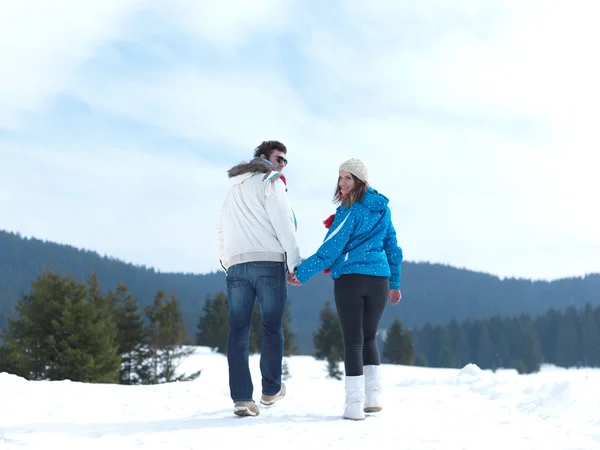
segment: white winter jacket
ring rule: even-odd
[[[293,272],[301,262],[300,252],[296,239],[296,224],[295,217],[288,198],[284,181],[279,177],[279,173],[260,160],[253,160],[248,163],[242,163],[229,170],[229,175],[232,186],[223,204],[215,236],[215,241],[219,254],[221,264],[225,270],[236,264],[254,261],[277,261],[286,262],[289,271]]]

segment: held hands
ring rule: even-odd
[[[401,298],[401,291],[399,290],[390,290],[389,298],[392,304],[398,304]]]
[[[298,280],[295,274],[296,273],[289,273],[287,279],[288,284],[295,286],[300,286],[301,284]]]

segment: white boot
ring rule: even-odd
[[[368,365],[364,366],[365,388],[365,395],[364,412],[377,412],[382,410],[382,406],[380,398],[381,390],[381,367],[378,365]]]
[[[347,377],[346,375],[345,381],[346,399],[345,404],[345,408],[343,416],[345,419],[356,420],[365,420],[365,415],[363,410],[364,406],[364,386],[365,380],[364,375]]]

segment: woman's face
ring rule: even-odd
[[[341,194],[345,196],[353,190],[355,186],[355,182],[353,177],[351,173],[340,169],[339,174],[339,179],[338,184],[341,190]]]

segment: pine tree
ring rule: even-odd
[[[283,319],[284,348],[284,356],[289,356],[293,355],[297,353],[296,339],[296,335],[291,329],[292,318],[291,307],[291,302],[292,301],[288,300],[284,314]]]
[[[440,354],[438,358],[438,363],[437,367],[450,368],[455,368],[455,362],[454,357],[451,350],[447,345],[441,349]]]
[[[291,376],[289,369],[289,364],[286,358],[285,360],[285,357],[282,363],[282,378],[283,380],[287,380],[292,377]]]
[[[213,302],[210,296],[207,296],[204,303],[197,325],[196,338],[196,345],[209,347],[214,350],[217,346],[213,328],[214,319],[213,318]]]
[[[583,356],[583,362],[585,367],[596,367],[600,365],[600,323],[597,324],[592,306],[588,302],[582,312],[582,317],[581,321],[582,325],[581,330],[581,337]]]
[[[200,376],[200,371],[190,375],[176,375],[177,369],[182,358],[189,356],[194,352],[193,348],[186,349],[182,346],[186,340],[187,331],[182,317],[178,300],[172,294],[165,300],[165,293],[159,289],[155,296],[153,305],[146,307],[145,311],[149,322],[147,330],[150,365],[149,379],[142,381],[153,384],[192,380]]]
[[[382,354],[386,360],[393,364],[413,365],[414,361],[414,347],[410,335],[404,330],[401,322],[396,317],[390,327],[387,333]]]
[[[5,330],[0,334],[0,338],[4,340],[3,344],[0,348],[0,373],[5,372],[13,374],[24,378],[28,378],[29,374],[26,369],[21,358],[21,355],[14,342],[9,342],[6,340],[8,336]]]
[[[140,307],[139,304],[128,290],[128,287],[121,283],[117,287],[116,292],[109,292],[107,296],[114,313],[118,331],[117,337],[118,347],[118,352],[121,357],[121,367],[119,379],[121,384],[138,384],[140,379],[146,376],[145,372],[146,366],[144,363],[144,341],[145,335],[143,318],[139,312]]]
[[[93,351],[94,357],[93,365],[95,374],[93,377],[97,382],[104,382],[117,383],[119,379],[121,360],[119,353],[118,338],[118,325],[114,317],[113,311],[107,297],[101,294],[98,277],[93,272],[88,280],[87,291],[88,302],[90,310],[90,321],[87,326],[90,333],[87,347]]]
[[[214,314],[213,316],[214,322],[212,326],[216,337],[216,348],[219,353],[226,354],[227,350],[227,343],[230,330],[229,325],[229,306],[227,297],[224,292],[220,292],[216,296],[213,302],[213,308]]]
[[[414,348],[414,354],[423,356],[427,361],[429,366],[429,355],[433,332],[433,328],[431,324],[427,323],[425,325],[419,328],[415,329],[411,332],[411,340],[413,344]],[[385,343],[383,343],[382,348],[385,348]],[[389,333],[389,331],[385,334]],[[436,357],[437,360],[437,354]]]
[[[73,278],[60,276],[52,272],[45,272],[32,283],[32,288],[30,294],[23,294],[17,306],[17,318],[9,320],[6,343],[10,359],[17,369],[29,379],[40,380],[60,380],[65,379],[84,382],[117,382],[118,378],[120,361],[116,339],[117,327],[107,301],[101,296],[98,281],[95,275],[91,275],[87,285],[77,283]]]
[[[501,335],[499,338],[497,350],[497,362],[496,360],[497,367],[504,368],[511,360],[511,354],[510,349],[507,343],[505,335]]]
[[[487,324],[485,321],[477,321],[475,327],[478,338],[476,349],[475,363],[482,369],[489,369],[494,367],[494,360],[495,360],[492,342]]]
[[[536,332],[539,338],[544,362],[551,364],[557,364],[557,339],[559,323],[563,317],[562,313],[551,308],[546,314],[538,316],[534,321]]]
[[[81,286],[76,285],[70,301],[64,302],[60,320],[53,322],[54,332],[51,338],[56,337],[55,348],[60,356],[58,360],[50,364],[49,377],[53,379],[69,379],[75,381],[117,383],[119,379],[120,357],[118,353],[117,328],[112,312],[106,300],[101,294],[97,275],[93,274],[89,278],[87,286]]]
[[[448,328],[440,325],[435,325],[433,328],[433,333],[429,348],[428,359],[432,366],[438,367],[442,367],[439,361],[439,357],[442,353],[443,348],[447,347],[452,349],[452,340]]]
[[[316,358],[320,360],[326,360],[333,355],[341,360],[344,352],[343,337],[336,312],[334,312],[329,301],[327,301],[320,313],[320,327],[317,332],[312,336],[316,351]]]
[[[226,350],[229,331],[229,325],[228,321],[229,309],[227,298],[224,292],[219,292],[212,300],[209,295],[205,301],[202,314],[199,319],[197,326],[196,340],[196,344],[200,346],[206,346],[223,354],[226,354]]]
[[[527,373],[527,368],[525,364],[522,360],[517,360],[519,361],[513,361],[513,363],[512,364],[519,374],[523,374]]]
[[[459,325],[457,321],[453,320],[449,325],[449,333],[451,341],[451,351],[454,356],[454,362],[456,366],[463,367],[470,362],[470,357],[471,351],[465,330],[463,326]]]
[[[342,356],[339,353],[337,348],[333,348],[327,357],[327,369],[328,377],[333,378],[338,380],[342,379],[344,372],[340,368],[340,361],[342,360]]]
[[[48,379],[48,368],[53,362],[53,358],[56,353],[49,345],[56,345],[53,323],[58,323],[61,314],[62,306],[71,296],[75,285],[74,280],[63,279],[53,272],[45,272],[32,283],[30,294],[22,294],[20,299],[16,306],[16,318],[8,318],[8,327],[6,339],[7,346],[14,352],[18,352],[18,356],[14,355],[13,360],[18,361],[21,371],[27,374],[26,378],[33,380],[41,380]]]
[[[427,359],[425,355],[421,353],[416,356],[414,365],[418,367],[428,367],[429,365]]]
[[[564,367],[577,367],[583,362],[580,356],[581,342],[579,318],[575,307],[570,307],[565,312],[559,321],[558,326],[556,339],[557,343],[557,365]]]
[[[539,340],[533,329],[530,327],[523,330],[522,335],[522,342],[520,363],[517,368],[520,373],[531,373],[539,371],[541,363],[542,357]]]

